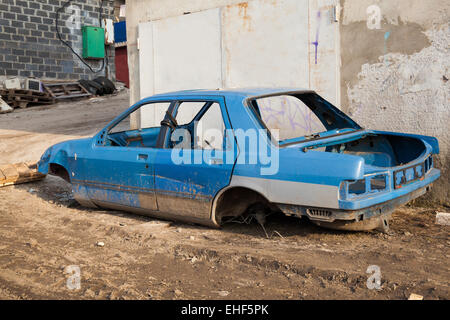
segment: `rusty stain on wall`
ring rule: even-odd
[[[249,31],[251,31],[251,18],[248,14],[247,9],[248,11],[248,4],[247,2],[243,2],[238,4],[237,5],[239,9],[239,16],[243,17],[242,18],[243,24],[243,28],[245,28]]]

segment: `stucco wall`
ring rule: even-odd
[[[436,162],[442,170],[442,176],[435,186],[428,199],[450,204],[450,84],[448,80],[450,76],[450,2],[443,0],[396,0],[341,0],[341,23],[340,28],[341,50],[341,108],[364,127],[382,130],[414,133],[434,136],[439,139],[441,152]]]

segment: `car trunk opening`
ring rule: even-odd
[[[404,165],[418,158],[426,149],[424,144],[421,140],[414,138],[400,136],[382,135],[368,135],[350,142],[328,145],[321,151],[355,155],[362,157],[367,165],[378,167],[392,167]]]

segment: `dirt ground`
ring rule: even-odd
[[[321,229],[307,220],[277,216],[270,216],[265,227],[271,237],[267,238],[259,224],[227,224],[221,230],[159,220],[116,211],[97,210],[80,207],[71,197],[70,186],[60,178],[48,176],[43,181],[0,188],[0,299],[7,299],[407,299],[411,293],[422,295],[426,299],[450,299],[450,248],[449,226],[435,225],[435,211],[449,211],[449,208],[401,207],[393,214],[390,234],[371,232],[350,233]],[[60,141],[93,134],[122,110],[128,107],[128,94],[124,92],[119,95],[45,107],[34,107],[8,114],[0,115],[0,164],[36,160],[48,146]],[[67,267],[74,265],[80,268],[80,289],[71,290],[67,286]],[[381,289],[368,289],[367,282],[373,274],[366,272],[370,265],[378,265],[381,275]]]

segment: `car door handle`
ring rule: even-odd
[[[138,160],[147,160],[148,159],[148,155],[146,154],[139,154],[138,156]]]
[[[209,159],[209,164],[212,165],[219,165],[223,164],[223,159],[221,158],[213,158]]]

